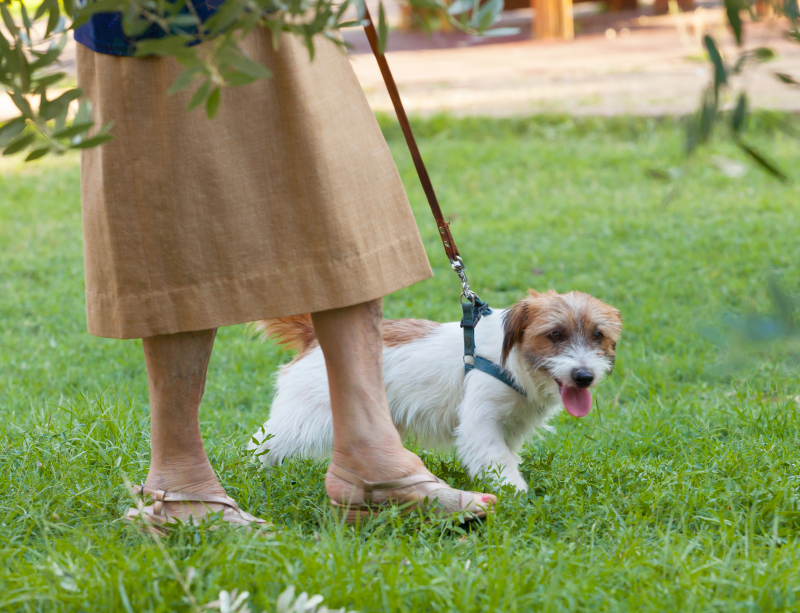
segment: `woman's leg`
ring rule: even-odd
[[[382,364],[381,299],[366,303],[312,314],[315,330],[325,357],[330,388],[334,434],[333,462],[369,481],[386,481],[426,471],[425,467],[417,456],[404,448],[399,434],[392,422],[384,386]],[[327,494],[337,501],[350,494],[352,486],[328,472],[326,480]],[[494,501],[494,496],[487,496],[483,504]]]
[[[151,462],[145,485],[147,489],[222,495],[226,495],[206,456],[199,426],[199,408],[205,388],[206,374],[217,330],[204,330],[143,338],[143,346],[149,383],[151,422]],[[167,513],[183,519],[191,513],[196,516],[205,514],[206,510],[197,504],[193,513],[191,506],[181,503],[167,503]],[[212,505],[213,510],[218,510],[218,505]]]

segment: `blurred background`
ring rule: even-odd
[[[606,2],[555,0],[507,0],[497,28],[518,28],[517,35],[481,38],[462,33],[434,13],[389,0],[383,3],[391,31],[387,47],[390,63],[409,113],[427,115],[445,111],[456,115],[519,116],[554,112],[575,115],[633,115],[654,117],[692,113],[713,74],[701,38],[710,33],[721,47],[722,53],[734,57],[737,43],[727,24],[724,5],[721,1],[664,0],[613,0]],[[782,37],[786,21],[770,15],[771,7],[755,5],[761,21],[747,24],[745,42],[748,47],[770,46],[776,53],[768,71],[756,71],[748,77],[747,88],[753,108],[800,111],[800,95],[774,78],[772,72],[791,72],[792,66],[800,66],[800,46]],[[391,103],[361,27],[344,30],[356,72],[374,110],[391,112]],[[0,96],[0,121],[15,115],[15,109],[7,96]],[[70,43],[63,56],[66,70],[74,75],[74,41]],[[377,15],[377,0],[369,0],[373,15]]]

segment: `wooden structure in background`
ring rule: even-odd
[[[534,9],[536,15],[533,19],[532,34],[536,39],[555,39],[570,40],[574,38],[574,23],[572,9],[573,2],[589,2],[594,0],[505,0],[504,6],[505,10],[511,10],[529,8]],[[638,7],[638,0],[607,0],[609,12],[628,11],[635,11]],[[414,19],[413,12],[410,6],[404,3],[401,7],[401,29],[410,31],[414,26]],[[655,14],[665,14],[669,12],[669,0],[655,0],[654,10]],[[684,11],[693,10],[695,6],[695,0],[676,0],[679,8]],[[757,0],[756,5],[760,11],[768,10],[769,0]],[[444,19],[440,19],[442,31],[450,31],[453,27]]]
[[[572,11],[572,0],[530,0],[530,6],[536,10],[535,25],[535,38],[540,39],[553,39],[572,40],[574,36],[574,23]]]
[[[573,2],[585,2],[593,0],[504,0],[504,10],[510,10],[530,8],[534,10],[536,15],[532,25],[532,35],[538,39],[555,39],[570,40],[574,38],[574,23],[572,11]],[[637,0],[609,0],[609,9],[613,11],[626,10],[630,9],[635,10],[637,6]]]
[[[654,13],[657,15],[662,15],[670,12],[669,5],[670,0],[655,0],[654,9]],[[695,0],[676,0],[677,4],[681,11],[685,11],[694,10],[695,6]]]

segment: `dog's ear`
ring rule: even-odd
[[[505,364],[507,358],[511,350],[517,343],[521,342],[530,317],[531,301],[527,299],[517,303],[504,314],[504,336],[501,355],[501,364]]]

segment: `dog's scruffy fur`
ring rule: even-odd
[[[536,428],[547,428],[547,421],[561,409],[563,401],[572,415],[583,416],[591,405],[590,388],[612,371],[622,324],[619,311],[586,294],[578,292],[561,293],[528,291],[528,295],[509,309],[497,310],[482,319],[475,330],[477,354],[503,366],[526,392],[527,398],[488,374],[475,370],[464,376],[463,333],[458,322],[441,324],[425,320],[384,320],[383,325],[385,383],[393,420],[401,434],[413,436],[424,448],[454,447],[472,477],[490,469],[521,491],[528,488],[518,468],[520,447]],[[265,464],[276,464],[290,457],[330,458],[333,442],[332,419],[325,363],[308,314],[259,322],[255,326],[266,335],[297,351],[296,359],[279,369],[276,394],[269,418],[249,446]]]

